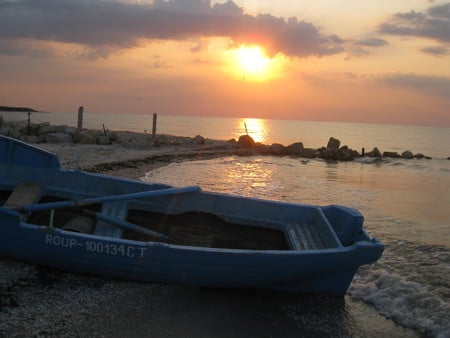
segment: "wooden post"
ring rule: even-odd
[[[30,129],[31,119],[31,111],[28,111],[27,114],[28,114],[27,125],[27,134],[29,137],[30,133],[30,131],[31,127]]]
[[[157,114],[155,113],[153,113],[153,118],[152,135],[152,145],[154,146],[156,143],[156,136],[157,120]]]
[[[76,142],[79,142],[79,139],[82,128],[83,118],[83,113],[84,107],[82,106],[80,106],[78,110],[78,119],[76,135]]]

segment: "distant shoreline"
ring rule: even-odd
[[[18,107],[4,106],[0,106],[0,111],[13,112],[38,112],[40,111],[27,107]]]

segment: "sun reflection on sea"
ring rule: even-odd
[[[269,125],[267,121],[263,119],[249,118],[246,118],[239,120],[238,125],[236,129],[238,133],[238,137],[244,134],[247,134],[252,137],[255,142],[259,142],[263,143],[267,140],[270,130]]]
[[[272,178],[273,172],[271,168],[268,168],[257,161],[250,162],[245,160],[244,161],[236,160],[235,158],[233,166],[229,166],[225,172],[228,181],[230,186],[248,187],[246,189],[264,188],[270,183]]]

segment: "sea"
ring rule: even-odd
[[[259,198],[317,205],[340,204],[358,209],[365,217],[365,230],[385,243],[385,250],[380,260],[373,265],[361,267],[354,279],[342,304],[331,302],[339,314],[331,316],[325,305],[311,313],[304,310],[305,301],[288,301],[274,304],[273,296],[269,297],[271,315],[267,314],[267,321],[282,317],[290,326],[305,330],[306,321],[312,321],[324,329],[323,333],[335,332],[337,336],[347,336],[450,337],[450,128],[333,122],[180,116],[157,114],[156,133],[192,137],[199,135],[211,139],[228,140],[247,133],[257,141],[266,144],[278,143],[288,145],[299,141],[307,148],[318,148],[326,145],[330,137],[336,138],[352,149],[367,152],[376,147],[382,151],[402,152],[406,150],[429,157],[420,159],[389,158],[378,161],[367,157],[348,162],[329,162],[319,159],[264,156],[227,156],[211,159],[176,163],[148,172],[141,180],[171,184],[176,186],[200,185],[203,190],[236,194]],[[154,114],[142,115],[125,114],[121,115],[85,113],[83,126],[87,128],[152,132]],[[46,122],[53,124],[77,125],[77,113],[32,113],[30,118],[33,123]],[[27,114],[0,113],[6,119],[27,119]],[[235,298],[221,295],[226,306]],[[325,300],[319,298],[308,303],[312,307]],[[248,321],[255,321],[264,328],[254,316],[249,315]],[[309,332],[321,337],[321,330]],[[327,324],[331,331],[326,331]]]

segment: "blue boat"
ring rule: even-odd
[[[121,279],[145,281],[155,283],[169,283],[218,288],[260,288],[313,293],[345,294],[359,266],[375,262],[383,252],[384,245],[363,230],[363,215],[351,208],[334,205],[323,207],[257,199],[202,191],[199,187],[176,187],[61,168],[56,155],[12,138],[0,136],[0,255],[29,263],[70,271]]]

